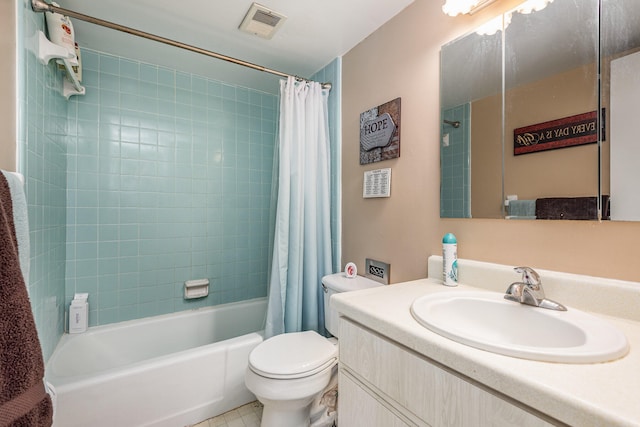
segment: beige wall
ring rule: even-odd
[[[426,276],[427,256],[441,253],[441,238],[445,232],[454,232],[458,238],[458,257],[514,265],[529,265],[533,267],[630,280],[640,280],[640,271],[636,266],[639,253],[640,223],[623,223],[587,221],[511,221],[496,219],[439,219],[439,47],[518,2],[500,2],[471,17],[445,17],[441,11],[442,1],[416,0],[416,2],[345,55],[343,59],[343,262],[354,261],[362,271],[366,257],[390,262],[392,283]],[[359,113],[397,97],[402,97],[402,134],[400,158],[366,166],[359,166]],[[363,171],[381,167],[392,167],[391,197],[387,199],[362,199]]]
[[[17,143],[16,126],[16,26],[15,20],[17,1],[0,1],[0,50],[4,59],[0,63],[0,74],[2,78],[0,82],[0,124],[2,131],[0,139],[0,169],[16,171],[16,147]]]

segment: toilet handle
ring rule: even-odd
[[[324,293],[328,293],[328,289],[324,283],[321,283]]]

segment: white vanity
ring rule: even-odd
[[[458,259],[460,284],[456,289],[443,286],[439,276],[442,270],[441,257],[430,257],[429,263],[430,278],[334,296],[331,303],[341,312],[339,424],[350,427],[367,426],[537,426],[560,425],[583,426],[640,426],[640,353],[636,349],[640,344],[640,283],[628,282],[539,270],[547,296],[567,306],[570,311],[576,309],[591,313],[624,334],[631,350],[622,358],[602,363],[555,363],[517,358],[475,348],[449,339],[422,326],[411,314],[411,305],[418,299],[430,294],[487,290],[503,293],[511,283],[520,280],[512,267]],[[522,333],[527,334],[527,324],[523,320]],[[522,307],[528,310],[545,310],[537,307]]]

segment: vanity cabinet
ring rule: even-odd
[[[394,426],[507,426],[536,427],[562,425],[527,407],[462,375],[386,338],[344,317],[340,321],[340,362],[339,425],[350,427]]]
[[[377,398],[372,392],[368,391],[356,380],[343,369],[339,374],[339,402],[340,408],[338,412],[340,426],[366,426],[405,427],[414,425],[413,423],[404,421],[402,414],[395,413],[394,408]]]

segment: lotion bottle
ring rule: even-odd
[[[88,325],[88,294],[84,293],[80,294],[76,294],[69,307],[69,333],[72,334],[86,332]]]
[[[443,244],[443,284],[447,286],[457,286],[457,241],[455,236],[451,233],[447,233],[443,238],[442,242]]]
[[[68,17],[58,13],[52,12],[45,12],[48,31],[50,41],[67,49],[68,52],[74,56],[68,60],[71,66],[78,66],[78,62],[76,54],[75,41],[75,35],[72,22]],[[57,3],[53,2],[52,5],[59,7]]]

